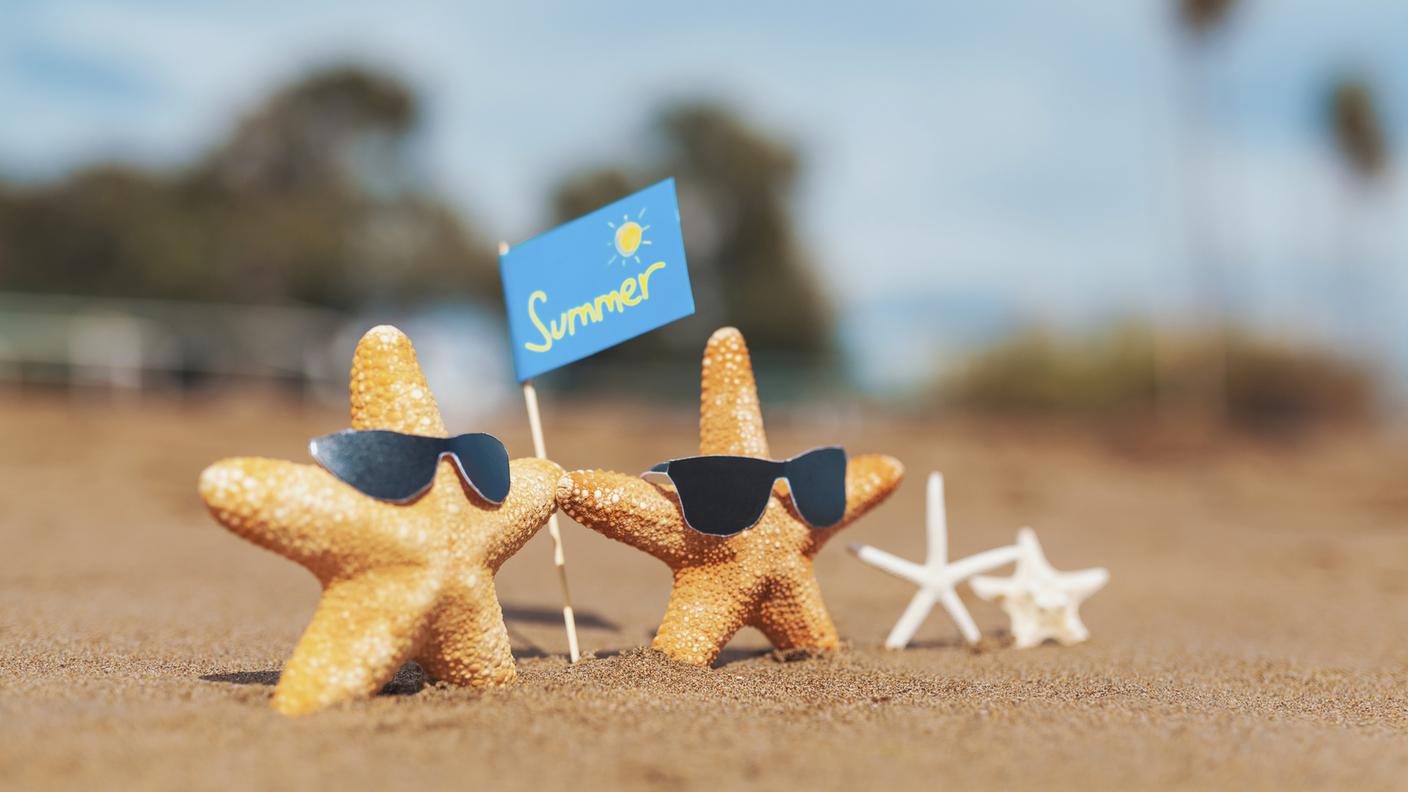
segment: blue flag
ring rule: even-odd
[[[516,375],[520,382],[590,355],[694,312],[673,178],[668,179],[514,247],[499,257]]]

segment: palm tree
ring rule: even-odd
[[[1209,221],[1210,196],[1213,192],[1208,183],[1207,118],[1208,81],[1202,70],[1209,51],[1236,5],[1236,0],[1176,0],[1181,37],[1179,100],[1182,138],[1184,219],[1190,270],[1201,302],[1202,321],[1210,327],[1211,348],[1207,365],[1197,372],[1197,382],[1191,383],[1201,406],[1214,421],[1221,422],[1227,411],[1227,368],[1226,339],[1230,308],[1223,257]],[[1156,376],[1161,411],[1168,407],[1169,387],[1175,377],[1169,370],[1168,354],[1156,355]]]
[[[1367,357],[1390,351],[1384,347],[1391,343],[1378,334],[1380,314],[1376,306],[1374,282],[1376,274],[1371,268],[1374,260],[1364,222],[1372,212],[1389,166],[1390,152],[1371,85],[1362,76],[1342,75],[1331,82],[1324,106],[1325,120],[1346,173],[1345,185],[1341,193],[1341,228],[1342,262],[1346,269],[1343,296],[1347,304],[1336,307],[1350,324],[1348,336],[1359,348],[1358,352]]]
[[[1328,107],[1338,149],[1346,164],[1366,183],[1371,183],[1383,176],[1387,169],[1389,155],[1386,137],[1381,124],[1372,87],[1363,79],[1358,77],[1339,77],[1332,86]]]
[[[1180,19],[1186,30],[1193,35],[1206,35],[1221,25],[1236,4],[1236,0],[1178,0]]]

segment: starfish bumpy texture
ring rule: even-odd
[[[1087,640],[1090,634],[1078,614],[1080,604],[1102,588],[1110,578],[1106,568],[1091,568],[1074,572],[1059,572],[1047,561],[1033,529],[1024,528],[1019,531],[1016,545],[1018,552],[1015,573],[1009,578],[974,577],[970,584],[974,592],[984,600],[998,600],[1010,619],[1017,649],[1036,647],[1048,639],[1054,639],[1067,646]]]
[[[460,686],[489,686],[512,681],[516,670],[492,578],[499,567],[546,523],[555,506],[554,485],[563,471],[550,461],[531,458],[511,462],[511,492],[499,507],[485,502],[461,481],[450,459],[440,461],[430,490],[404,506],[367,497],[317,466],[256,457],[219,461],[201,474],[200,493],[213,516],[233,533],[303,565],[321,581],[324,591],[312,620],[282,672],[273,697],[273,708],[291,716],[378,691],[408,659],[417,661],[431,677]],[[446,429],[408,338],[394,327],[382,326],[371,329],[358,344],[351,372],[351,424],[354,429],[380,429],[430,436],[446,436]]]
[[[832,535],[883,501],[899,484],[903,470],[898,460],[880,454],[850,457],[846,473],[846,513],[840,523],[825,529],[812,529],[800,517],[782,480],[776,484],[760,523],[731,536],[713,536],[694,531],[686,524],[674,488],[650,483],[636,476],[597,470],[571,472],[558,481],[557,498],[563,511],[585,526],[658,557],[674,570],[674,585],[667,611],[652,646],[676,660],[707,667],[742,626],[755,626],[779,649],[836,647],[840,640],[824,605],[811,560]],[[703,358],[699,454],[770,458],[748,351],[740,331],[724,327],[710,338]]]

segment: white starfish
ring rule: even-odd
[[[1007,546],[979,553],[954,562],[948,562],[946,513],[941,475],[936,472],[929,475],[927,491],[927,529],[928,547],[926,563],[922,566],[869,546],[853,545],[849,548],[862,561],[919,586],[919,590],[886,639],[885,646],[891,649],[902,649],[907,645],[936,602],[941,603],[956,624],[967,643],[976,643],[982,636],[955,590],[957,585],[970,576],[1013,562],[1018,556],[1017,546]]]
[[[1081,603],[1105,585],[1110,575],[1105,568],[1092,568],[1074,572],[1058,572],[1047,561],[1032,529],[1023,527],[1017,534],[1018,559],[1014,573],[1010,578],[976,577],[970,583],[974,592],[984,600],[1000,599],[1001,606],[1009,616],[1017,648],[1031,648],[1051,637],[1066,646],[1087,640],[1089,633],[1079,616],[1078,609]]]

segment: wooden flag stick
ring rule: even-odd
[[[565,555],[556,511],[549,517],[548,528],[554,547],[553,557],[559,580],[563,606],[563,617],[568,639],[570,660],[574,664],[580,660],[580,653],[565,564]],[[526,380],[522,385],[529,420],[535,455],[541,459],[547,459],[536,390],[531,380]],[[509,247],[506,242],[500,242],[499,251],[501,256],[508,252]]]
[[[571,603],[565,563],[565,555],[556,510],[549,519],[548,528],[554,547],[554,562],[558,574],[563,604],[563,616],[568,639],[570,658],[572,663],[576,663],[580,658],[580,654],[573,609]],[[535,453],[537,457],[547,459],[536,392],[531,380],[523,382],[523,391],[528,412]]]

